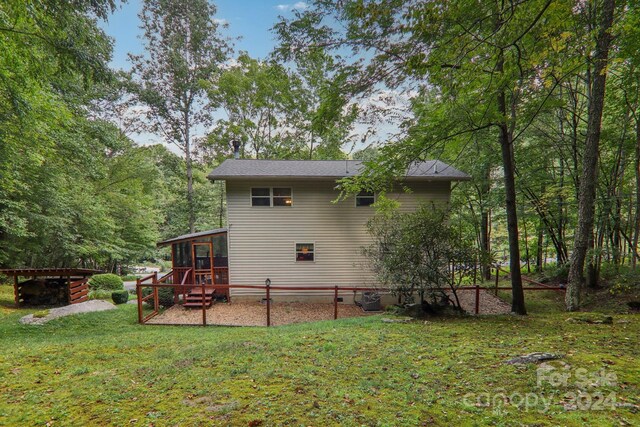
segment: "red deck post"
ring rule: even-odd
[[[136,293],[137,297],[138,313],[138,323],[143,324],[142,300],[142,295],[140,282],[140,278],[136,278]]]
[[[475,314],[478,315],[479,313],[479,305],[480,293],[480,289],[479,285],[476,285],[475,288]]]
[[[338,318],[338,286],[336,285],[334,289],[334,320]]]
[[[205,281],[203,280],[201,284],[202,300],[202,322],[203,326],[207,326],[206,315],[206,302],[205,285]]]
[[[266,294],[267,314],[267,324],[268,328],[271,324],[270,315],[270,284],[266,284]]]
[[[159,309],[159,302],[158,287],[153,285],[155,285],[158,283],[157,280],[157,272],[155,272],[153,276],[152,281],[154,300],[154,312],[158,313]]]

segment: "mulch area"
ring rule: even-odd
[[[489,292],[484,290],[480,290],[479,315],[488,315],[509,314],[511,311],[511,305]],[[473,314],[475,311],[475,290],[464,290],[457,292],[461,307],[468,313]]]
[[[216,303],[206,310],[207,325],[238,326],[266,326],[266,305],[258,302],[234,302],[230,303]],[[276,302],[271,305],[271,325],[283,325],[295,323],[312,322],[324,320],[332,320],[334,313],[334,305],[330,303],[292,303]],[[185,308],[181,306],[174,306],[149,320],[148,324],[202,324],[202,310]],[[338,318],[346,318],[371,315],[355,305],[338,304]]]
[[[259,302],[233,302],[231,303],[216,303],[206,310],[207,325],[233,326],[266,326],[266,305]],[[327,320],[332,320],[334,307],[332,303],[294,303],[276,302],[271,305],[271,324],[275,326],[280,325]],[[185,308],[181,306],[174,306],[149,320],[149,324],[171,324],[198,325],[202,324],[202,310]],[[510,305],[487,291],[480,290],[480,315],[510,314]],[[376,313],[366,313],[358,306],[347,304],[338,304],[338,318],[346,318],[371,315]],[[458,295],[462,308],[469,313],[474,313],[475,307],[475,291],[459,291]]]

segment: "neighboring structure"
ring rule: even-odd
[[[16,305],[63,305],[80,303],[88,300],[88,281],[91,276],[102,272],[97,270],[78,268],[21,268],[0,270],[0,274],[14,278],[14,298]],[[27,278],[27,281],[20,282],[19,277]]]
[[[366,229],[366,223],[374,213],[375,194],[364,192],[337,202],[336,180],[358,174],[362,166],[360,161],[233,160],[226,161],[210,173],[209,179],[226,181],[228,232],[228,256],[229,282],[233,285],[261,285],[269,278],[272,285],[297,287],[304,286],[375,286],[373,274],[365,268],[366,261],[360,250],[371,241]],[[425,161],[411,166],[401,184],[411,192],[398,189],[386,196],[398,200],[403,210],[414,210],[421,202],[447,203],[450,197],[452,181],[470,180],[468,175],[440,161]],[[277,293],[279,300],[325,299],[333,293],[324,291],[286,292]],[[231,297],[262,297],[264,293],[243,289],[231,289]],[[347,302],[353,297],[351,292],[340,296]]]

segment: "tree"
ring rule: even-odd
[[[555,42],[562,39],[562,24],[571,13],[571,2],[553,2],[549,0],[537,0],[525,2],[414,2],[409,0],[386,2],[345,1],[338,4],[326,1],[316,1],[313,7],[298,13],[294,20],[281,22],[275,27],[281,42],[280,55],[285,59],[325,49],[334,52],[335,58],[345,58],[344,51],[349,50],[353,55],[341,63],[343,72],[349,76],[343,90],[353,95],[367,96],[381,87],[405,94],[410,87],[419,94],[413,100],[415,106],[421,95],[426,95],[429,102],[439,107],[430,109],[436,114],[426,123],[407,123],[408,136],[383,148],[379,162],[370,162],[370,172],[354,181],[363,183],[376,175],[388,178],[401,177],[409,163],[440,149],[441,144],[457,141],[462,147],[479,133],[491,129],[500,149],[502,160],[513,294],[512,309],[514,313],[526,314],[521,278],[515,178],[516,180],[515,143],[545,105],[550,93],[565,76],[554,57],[549,54],[548,38]],[[568,69],[574,61],[565,59]]]
[[[210,123],[211,110],[216,106],[207,102],[205,85],[215,82],[230,51],[227,41],[221,37],[217,23],[213,17],[217,9],[206,0],[145,0],[140,17],[144,31],[145,55],[129,55],[133,64],[132,75],[134,83],[132,89],[138,102],[145,107],[143,115],[147,130],[162,136],[167,142],[175,144],[184,153],[186,162],[187,188],[186,198],[189,230],[194,232],[196,223],[193,188],[193,168],[194,134]]]
[[[376,203],[379,209],[374,217],[366,225],[374,243],[362,249],[367,258],[380,283],[391,290],[394,294],[402,296],[405,301],[413,301],[417,293],[424,311],[433,313],[444,300],[460,311],[461,309],[456,290],[463,277],[474,270],[478,254],[471,243],[463,240],[447,222],[447,213],[429,206],[421,206],[413,213],[399,213],[391,201],[382,198]]]
[[[568,310],[573,311],[578,309],[580,305],[580,296],[583,280],[583,270],[593,228],[597,179],[598,154],[600,139],[601,124],[604,105],[609,50],[613,37],[611,33],[615,8],[615,0],[604,0],[601,12],[595,52],[593,59],[593,82],[590,88],[591,96],[589,100],[587,134],[583,156],[583,162],[579,193],[578,220],[573,250],[571,257],[568,286],[566,294],[566,305]]]
[[[335,159],[345,157],[341,150],[349,141],[357,109],[354,105],[348,107],[344,98],[332,87],[337,86],[331,72],[331,60],[327,57],[315,57],[297,65],[296,70],[292,71],[273,61],[261,61],[251,58],[244,52],[237,58],[237,63],[225,70],[217,82],[208,92],[211,102],[222,107],[227,117],[217,120],[214,130],[209,133],[206,144],[213,156],[220,159],[231,155],[230,140],[240,141],[240,156],[260,158],[315,159]]]

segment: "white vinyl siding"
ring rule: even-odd
[[[335,181],[299,180],[281,181],[227,180],[228,235],[230,283],[238,285],[263,285],[268,277],[274,286],[371,286],[375,284],[374,276],[366,269],[366,261],[360,252],[361,247],[370,243],[365,224],[376,211],[372,208],[357,207],[353,196],[337,203],[332,203],[338,195]],[[386,195],[400,202],[402,210],[413,210],[422,202],[448,203],[450,193],[450,182],[423,182],[406,184],[411,193],[400,192]],[[284,209],[263,209],[252,207],[248,200],[252,188],[291,188],[295,198],[293,205]],[[314,243],[314,262],[297,262],[294,251],[296,243]],[[256,292],[241,289],[232,289],[232,296]]]

